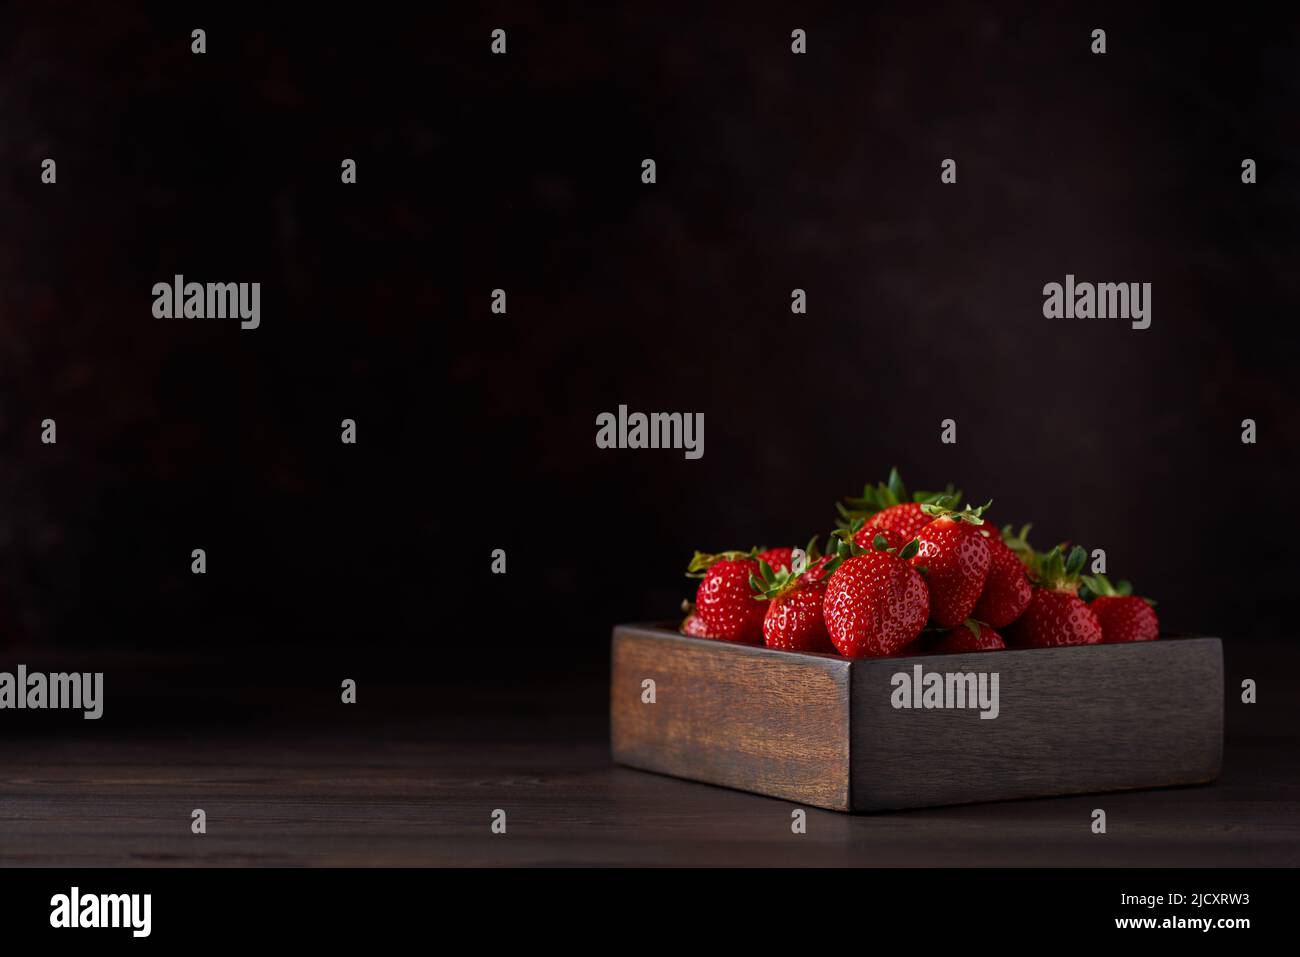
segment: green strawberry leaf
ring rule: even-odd
[[[962,493],[954,490],[951,484],[942,492],[915,492],[912,499],[918,503],[940,505],[954,509],[960,500]]]
[[[1022,562],[1026,561],[1026,556],[1032,554],[1033,550],[1028,541],[1028,533],[1032,527],[1032,523],[1025,523],[1018,533],[1013,533],[1013,527],[1009,524],[1002,529],[1003,542],[1014,551],[1021,558]]]
[[[892,468],[888,477],[887,492],[891,500],[890,505],[896,505],[906,501],[908,497],[906,489],[896,468]]]
[[[959,512],[943,503],[921,503],[921,511],[930,518],[949,517],[956,521],[962,521],[976,525],[985,524],[982,515],[993,504],[991,499],[986,504],[973,508],[968,505]]]
[[[892,468],[886,482],[866,483],[860,497],[846,497],[843,502],[835,504],[840,518],[837,525],[845,528],[847,523],[858,517],[869,517],[887,508],[910,502],[925,504],[941,504],[955,508],[962,495],[950,482],[943,492],[919,491],[909,494],[897,468]]]
[[[1115,596],[1116,592],[1114,588],[1104,575],[1086,576],[1081,577],[1082,586],[1079,593],[1080,597],[1087,602],[1091,602],[1099,597]]]
[[[1031,552],[1027,567],[1031,575],[1039,585],[1048,586],[1052,583],[1060,580],[1064,575],[1064,564],[1061,554],[1061,548],[1058,544],[1046,553]]]
[[[715,554],[704,553],[696,551],[688,566],[686,576],[693,578],[703,578],[709,568],[723,560],[733,560],[747,558],[754,558],[758,553],[758,548],[752,548],[748,551],[741,551],[733,550]]]
[[[1080,593],[1084,600],[1090,602],[1099,597],[1129,597],[1133,595],[1132,583],[1127,580],[1121,580],[1113,585],[1103,573],[1089,576],[1082,576],[1081,580],[1084,586]],[[1145,598],[1143,600],[1154,606],[1155,602]]]

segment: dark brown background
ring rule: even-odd
[[[1065,5],[707,6],[545,4],[233,13],[171,5],[53,3],[0,9],[0,663],[107,672],[106,717],[7,712],[0,824],[5,864],[1296,864],[1300,835],[1295,755],[1294,484],[1300,423],[1294,372],[1299,200],[1297,16]],[[1156,598],[1166,627],[1224,637],[1228,733],[1223,779],[1213,787],[1107,796],[1112,832],[1101,841],[1087,831],[1093,796],[859,818],[812,812],[807,842],[792,837],[783,803],[612,767],[606,737],[610,625],[671,616],[690,586],[680,573],[692,550],[797,542],[830,527],[833,501],[894,466],[920,488],[956,482],[1005,521],[1036,521],[1043,544],[1066,536],[1107,550],[1112,570]],[[152,319],[150,287],[180,271],[192,280],[262,282],[262,327]],[[1084,280],[1152,282],[1154,325],[1044,320],[1041,287],[1070,271]],[[595,416],[618,407],[706,413],[705,456],[595,449]],[[511,838],[489,834],[491,808],[510,808]],[[1259,705],[1236,702],[1242,677],[1261,680]],[[488,32],[509,29],[509,55],[489,56]],[[508,289],[509,316],[489,315],[489,291]],[[358,706],[338,704],[342,677],[359,680]],[[809,316],[788,313],[793,287],[809,290]],[[210,834],[189,834],[191,808],[209,810]],[[790,55],[791,28],[809,30],[809,55]],[[359,445],[339,444],[341,418],[358,419]],[[958,185],[939,184],[940,160],[959,160]],[[342,158],[358,160],[359,185],[339,184]],[[943,417],[959,421],[959,444],[938,443]],[[489,574],[492,548],[508,549],[509,574]],[[44,417],[58,419],[58,446],[38,443]],[[1259,445],[1239,443],[1242,418],[1259,421]],[[188,574],[193,547],[207,549],[208,575]],[[1260,183],[1240,184],[1242,157],[1258,160]],[[1089,31],[1107,29],[1109,53],[1089,54]],[[208,54],[190,55],[192,28],[208,30]],[[39,184],[44,157],[58,160],[58,185]],[[644,157],[658,160],[658,184],[639,183]]]
[[[1231,657],[1293,635],[1298,282],[1296,16],[1199,17],[1057,4],[844,12],[831,6],[587,9],[582,5],[497,4],[483,10],[222,15],[128,4],[7,8],[0,18],[0,616],[5,661],[63,648],[142,649],[178,663],[172,681],[274,687],[309,673],[411,678],[441,695],[477,679],[503,687],[573,673],[597,713],[611,623],[671,615],[690,587],[680,572],[692,549],[798,542],[831,526],[833,500],[897,466],[920,488],[955,481],[1006,521],[1036,521],[1042,544],[1066,536],[1107,550],[1112,570],[1156,598],[1167,627],[1223,635]],[[152,319],[150,285],[178,271],[193,279],[262,282],[262,327]],[[618,407],[705,412],[705,457],[595,449],[595,415]],[[1070,273],[1091,281],[1151,281],[1154,325],[1044,320],[1041,287]],[[492,27],[509,29],[509,56],[487,54]],[[509,317],[488,314],[490,289],[508,289]],[[58,418],[59,445],[39,445],[39,421]],[[509,575],[488,574],[491,548],[508,549]],[[337,441],[343,416],[360,422],[356,448]],[[788,313],[794,286],[809,290],[809,316]],[[188,574],[192,547],[208,549],[207,577]],[[809,30],[809,55],[789,54],[792,27]],[[359,185],[338,183],[341,158],[359,161]],[[959,184],[940,186],[939,162],[958,159]],[[959,444],[939,444],[941,418],[959,421]],[[208,29],[207,56],[189,54],[192,27]],[[38,183],[43,157],[58,159],[58,185]],[[1089,54],[1092,27],[1108,29],[1109,53]],[[658,185],[639,184],[643,157],[658,160]],[[1238,441],[1245,416],[1259,421],[1259,445]],[[1259,185],[1239,183],[1245,156],[1258,160]]]

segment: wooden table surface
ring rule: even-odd
[[[288,714],[286,692],[268,687],[202,723],[182,722],[185,707],[164,710],[178,718],[160,731],[157,719],[91,723],[0,725],[0,865],[427,866],[552,865],[933,865],[1236,866],[1300,864],[1300,746],[1291,669],[1264,676],[1259,705],[1231,707],[1221,781],[1211,786],[986,804],[858,816],[808,809],[806,835],[792,834],[789,803],[613,766],[609,756],[605,689],[598,674],[588,674],[573,692],[556,683],[496,685],[486,675],[435,701],[417,687],[381,693],[365,684],[359,705],[341,706],[334,691],[315,693]],[[1108,834],[1090,833],[1091,811],[1107,811]],[[207,834],[191,834],[191,810],[207,814]],[[507,834],[490,832],[492,811],[506,810]],[[1241,663],[1228,656],[1230,686]]]

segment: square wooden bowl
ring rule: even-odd
[[[611,739],[614,761],[628,766],[840,811],[868,811],[1212,782],[1219,775],[1222,753],[1224,693],[1221,643],[1218,638],[1173,636],[1141,643],[853,660],[833,655],[794,653],[683,636],[669,625],[620,625],[613,630],[611,677]],[[924,707],[909,685],[931,673],[943,674],[948,703],[961,704],[963,689],[975,689],[983,672],[987,691],[998,674],[998,716],[984,719],[978,706]]]

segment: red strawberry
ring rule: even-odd
[[[778,547],[760,550],[754,557],[761,562],[766,562],[775,573],[784,568],[789,572],[802,573],[805,569],[796,569],[795,564],[800,561],[808,569],[814,568],[820,559],[823,564],[834,556],[822,556],[817,544],[818,536],[814,536],[805,547]]]
[[[921,511],[921,504],[945,504],[952,508],[960,501],[961,493],[953,490],[950,484],[944,493],[922,492],[908,493],[896,469],[891,469],[888,482],[864,486],[862,497],[852,497],[836,506],[841,516],[840,527],[848,529],[857,518],[866,522],[855,543],[862,548],[870,550],[876,533],[884,534],[890,548],[900,549],[915,536],[932,519]]]
[[[939,506],[926,505],[922,507],[934,518],[919,532],[919,550],[910,560],[914,568],[927,569],[926,580],[930,594],[930,614],[934,625],[943,628],[953,628],[971,616],[985,586],[991,562],[990,541],[978,530],[982,522],[981,514],[988,505],[973,510],[968,507],[960,513]]]
[[[900,652],[918,637],[929,615],[929,597],[924,580],[906,561],[917,547],[914,539],[898,555],[888,550],[864,551],[851,543],[854,530],[841,532],[842,559],[827,583],[823,609],[830,640],[839,653],[850,658],[887,656]]]
[[[827,578],[838,564],[837,557],[834,553],[823,555],[817,545],[818,537],[814,536],[804,549],[794,549],[792,571],[801,575],[806,582],[816,582]],[[833,540],[828,543],[834,544]]]
[[[762,640],[762,624],[767,602],[756,601],[750,578],[760,567],[750,552],[725,552],[719,555],[709,555],[697,552],[688,569],[688,575],[700,574],[701,580],[697,590],[694,613],[700,627],[711,637],[722,640],[747,644],[760,644]]]
[[[775,570],[761,555],[758,561],[759,572],[749,581],[757,596],[768,601],[763,627],[764,642],[768,647],[794,651],[832,652],[823,617],[822,603],[826,586],[827,569],[831,568],[832,556],[820,556],[815,537],[805,549],[792,549],[789,564]],[[809,565],[810,556],[814,564]]]
[[[704,638],[711,637],[697,615],[692,612],[683,621],[680,626],[681,633],[685,635]]]
[[[1133,595],[1130,583],[1124,580],[1112,586],[1106,575],[1084,576],[1085,594],[1093,597],[1089,605],[1101,624],[1104,643],[1114,643],[1153,640],[1159,637],[1159,621],[1151,601]]]
[[[1104,596],[1096,599],[1089,605],[1101,624],[1104,643],[1113,643],[1152,640],[1159,638],[1159,622],[1155,610],[1143,599],[1136,596]]]
[[[774,575],[783,570],[796,576],[806,574],[812,579],[823,577],[822,569],[833,559],[833,555],[822,555],[817,544],[819,536],[814,536],[805,547],[779,547],[761,550],[754,556],[759,563],[766,562]]]
[[[1098,643],[1103,639],[1100,622],[1087,604],[1076,596],[1065,592],[1036,588],[1029,605],[1013,628],[1012,637],[1015,647],[1049,647]]]
[[[809,652],[833,652],[823,616],[823,601],[827,583],[822,580],[808,580],[803,576],[790,587],[771,598],[763,623],[764,644],[770,648]]]
[[[987,523],[979,529],[989,541],[991,559],[988,576],[982,593],[972,613],[972,617],[995,628],[1004,628],[1019,618],[1031,600],[1032,590],[1025,568],[1014,546],[1016,542],[1028,547],[1026,537],[1030,526],[1026,524],[1010,546],[994,526]]]
[[[756,557],[760,560],[764,561],[775,570],[783,568],[790,570],[792,566],[794,547],[777,547],[760,551]]]
[[[929,649],[930,654],[950,654],[966,652],[1000,650],[1006,647],[1002,637],[990,626],[981,622],[968,619],[964,624],[953,629]]]
[[[832,555],[825,555],[812,562],[805,573],[805,578],[815,581],[827,578],[835,570],[831,566],[834,559]]]
[[[868,519],[855,537],[855,543],[864,548],[868,548],[874,540],[876,534],[883,534],[890,548],[899,548],[917,536],[921,529],[931,522],[932,518],[924,513],[920,503],[910,502],[884,508]]]
[[[1101,625],[1096,615],[1077,594],[1080,572],[1088,556],[1082,547],[1075,546],[1067,560],[1062,560],[1061,547],[1057,546],[1033,563],[1039,587],[1035,587],[1029,605],[1013,627],[1010,636],[1014,647],[1050,647],[1100,643],[1103,637]]]

